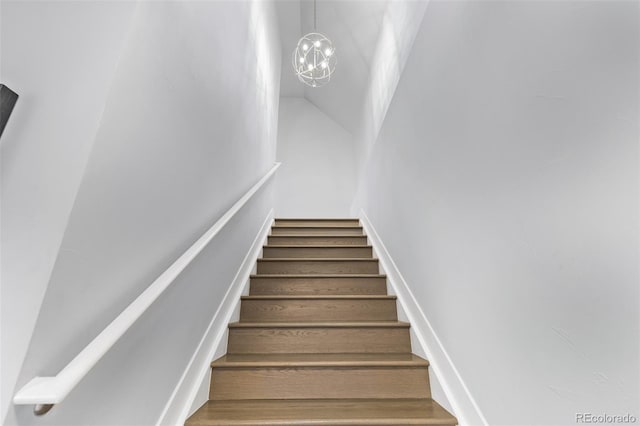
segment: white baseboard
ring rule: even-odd
[[[425,354],[429,361],[431,369],[443,390],[460,425],[465,426],[479,425],[488,426],[488,423],[441,342],[412,292],[369,219],[363,210],[360,210],[360,217],[365,231],[379,259],[380,265],[386,274],[389,283],[398,300],[399,307],[410,323],[413,340],[419,345],[421,352]]]
[[[183,425],[187,418],[191,413],[195,401],[198,406],[202,405],[197,399],[202,393],[201,389],[208,389],[208,381],[210,365],[216,354],[226,352],[227,334],[228,324],[234,316],[238,316],[240,296],[247,292],[250,275],[255,268],[255,264],[269,233],[273,219],[273,208],[267,216],[228,289],[199,344],[183,373],[156,424],[157,425]]]

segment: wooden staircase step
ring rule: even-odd
[[[285,226],[273,225],[271,231],[271,235],[314,235],[337,236],[364,235],[362,226]]]
[[[266,353],[405,353],[411,351],[408,323],[395,321],[382,321],[380,322],[302,322],[298,323],[284,322],[252,322],[238,322],[229,324],[229,336],[227,352],[233,354]]]
[[[267,355],[262,354],[243,356],[225,356],[213,363],[211,385],[209,398],[213,400],[262,399],[307,399],[340,398],[430,398],[428,367],[428,363],[422,359],[401,354],[401,359],[383,354],[377,356],[366,356],[372,354],[334,354],[324,359],[317,354],[297,354]]]
[[[367,245],[359,246],[342,246],[320,245],[282,245],[280,246],[267,246],[263,247],[263,258],[373,258],[372,247]]]
[[[359,226],[360,224],[359,219],[355,218],[277,218],[274,223],[278,226],[300,226],[329,227],[342,227]]]
[[[348,245],[367,245],[367,236],[363,235],[329,236],[331,235],[272,235],[268,236],[268,246],[287,245]]]
[[[397,321],[396,297],[383,295],[375,296],[366,295],[362,296],[341,295],[319,296],[252,296],[242,296],[240,321],[257,322],[279,322],[326,321]]]
[[[373,367],[390,367],[394,366],[405,367],[429,367],[428,361],[412,353],[294,353],[262,353],[258,354],[227,354],[212,362],[211,367],[216,368],[273,367],[360,367],[364,366]]]
[[[423,399],[329,399],[307,400],[250,400],[228,401],[209,401],[188,419],[186,426],[348,426],[395,426],[399,425],[448,426],[457,424],[457,420],[431,398]]]
[[[325,322],[309,322],[287,323],[275,322],[265,323],[234,322],[229,324],[229,328],[268,328],[281,326],[287,328],[293,327],[300,328],[307,328],[311,329],[318,328],[333,327],[342,328],[346,327],[369,328],[410,328],[410,323],[399,321],[376,321],[358,322],[336,321],[327,321]]]
[[[260,274],[378,274],[379,270],[378,259],[342,258],[317,258],[311,259],[289,258],[281,258],[277,259],[257,259],[257,273]]]
[[[387,294],[386,275],[368,274],[337,275],[333,274],[319,275],[284,275],[280,274],[266,275],[252,275],[250,279],[250,295],[383,295]]]

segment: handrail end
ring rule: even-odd
[[[33,412],[35,416],[41,416],[47,413],[57,404],[62,401],[68,392],[64,392],[60,387],[60,383],[56,379],[58,377],[35,377],[21,388],[15,395],[13,399],[14,405],[34,405]]]
[[[14,395],[13,402],[16,405],[24,405],[39,404],[43,405],[48,404],[54,405],[62,401],[68,392],[64,392],[61,388],[59,383],[56,377],[43,377],[37,376],[27,383]]]
[[[54,404],[36,404],[33,409],[34,415],[39,416],[41,416],[49,412],[54,406]]]

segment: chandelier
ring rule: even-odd
[[[324,85],[330,81],[331,76],[335,70],[337,59],[332,42],[323,34],[316,32],[316,0],[314,0],[314,31],[305,35],[300,39],[292,56],[292,65],[297,76],[300,81],[312,87],[319,87]]]

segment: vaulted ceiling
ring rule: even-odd
[[[326,35],[334,44],[338,59],[336,70],[329,84],[319,88],[308,87],[299,81],[293,72],[291,62],[291,55],[300,37],[305,34],[313,31],[313,0],[282,0],[276,1],[283,55],[281,86],[281,96],[304,97],[353,134],[359,122],[371,65],[388,0],[317,0],[317,31]]]

